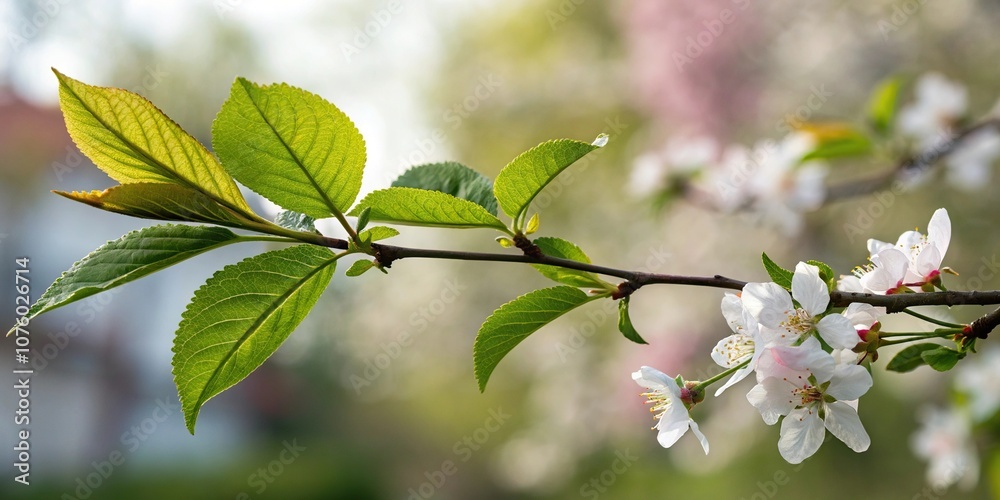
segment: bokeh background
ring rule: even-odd
[[[0,268],[11,283],[0,287],[1,323],[13,324],[13,259],[30,257],[32,292],[36,296],[65,269],[98,245],[151,222],[100,212],[54,195],[48,191],[98,189],[114,184],[74,149],[61,119],[52,67],[88,83],[128,88],[146,96],[204,143],[210,143],[210,125],[236,75],[260,82],[284,81],[320,94],[350,115],[367,140],[366,191],[385,186],[409,165],[455,159],[491,176],[521,151],[553,137],[588,140],[605,131],[611,143],[543,197],[541,234],[577,241],[599,264],[762,281],[761,250],[783,263],[819,258],[845,273],[867,257],[863,241],[851,241],[843,227],[869,208],[873,196],[839,201],[807,216],[805,229],[793,237],[738,215],[722,215],[678,202],[661,210],[626,189],[634,158],[676,136],[708,133],[723,142],[782,137],[777,124],[800,108],[819,87],[831,94],[811,119],[857,120],[875,83],[890,74],[909,78],[934,70],[968,85],[971,110],[985,113],[998,98],[1000,45],[994,32],[1000,9],[996,2],[839,1],[791,5],[744,0],[683,1],[633,0],[286,2],[249,1],[6,0],[0,8]],[[193,291],[217,269],[268,248],[262,244],[245,244],[199,257],[122,288],[43,316],[31,324],[37,364],[31,391],[32,486],[13,483],[13,341],[5,340],[0,389],[4,498],[735,498],[989,498],[1000,489],[1000,461],[989,437],[979,439],[982,475],[974,489],[930,490],[924,482],[925,465],[909,449],[919,406],[948,399],[950,377],[923,368],[905,377],[875,369],[875,388],[862,400],[861,415],[874,443],[860,456],[833,439],[801,467],[788,465],[776,453],[777,427],[766,427],[744,397],[750,380],[694,410],[713,447],[707,458],[690,435],[669,451],[659,447],[631,372],[644,363],[693,380],[717,373],[708,351],[728,330],[719,312],[719,290],[672,287],[645,288],[633,298],[633,320],[651,346],[635,346],[617,334],[612,310],[595,306],[569,315],[529,338],[499,366],[485,395],[478,393],[472,372],[471,348],[478,324],[503,302],[547,284],[534,270],[508,265],[403,260],[388,275],[337,276],[315,310],[275,355],[249,378],[204,406],[195,437],[185,431],[170,373],[172,334]],[[997,189],[967,194],[933,182],[896,198],[867,231],[884,240],[925,222],[936,207],[948,207],[956,230],[946,264],[973,274],[1000,249]],[[500,251],[487,233],[406,229],[400,244]],[[734,16],[689,63],[676,59],[725,9]],[[838,165],[830,177],[850,177],[890,166],[892,158]],[[970,321],[979,310],[955,310],[955,318]],[[990,278],[982,288],[997,289],[1000,278]]]

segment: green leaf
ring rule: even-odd
[[[546,277],[557,282],[573,286],[587,288],[605,288],[610,285],[599,278],[596,274],[588,272],[547,265],[532,264],[533,267]],[[578,247],[572,243],[563,239],[552,237],[539,237],[532,242],[539,247],[544,255],[585,263],[591,262],[588,256]]]
[[[929,349],[921,353],[920,355],[924,362],[936,371],[947,371],[952,369],[957,363],[961,359],[965,357],[965,353],[944,347],[939,346],[935,349]]]
[[[283,210],[277,214],[274,222],[280,226],[297,231],[314,233],[318,232],[315,225],[316,219],[308,215],[290,210]]]
[[[902,373],[909,372],[927,363],[922,357],[923,352],[937,349],[941,347],[939,344],[929,343],[923,343],[908,346],[895,355],[895,356],[886,366],[886,370]]]
[[[213,125],[213,145],[225,168],[240,182],[280,206],[320,219],[345,213],[359,193],[366,156],[365,146],[362,136],[348,117],[336,107],[319,96],[285,84],[261,86],[239,77],[233,84],[229,98],[222,107]]]
[[[881,81],[875,88],[870,98],[868,105],[868,119],[875,131],[884,135],[888,134],[891,130],[895,119],[899,93],[901,86],[901,79],[894,77]]]
[[[619,301],[619,316],[618,327],[620,332],[629,340],[638,344],[648,344],[635,329],[631,321],[629,314],[629,301],[630,297],[625,297]]]
[[[370,207],[363,209],[357,217],[356,231],[360,231],[364,230],[367,226],[370,220]]]
[[[498,204],[493,192],[493,184],[490,179],[476,171],[457,162],[444,162],[416,166],[408,170],[392,182],[391,187],[408,187],[442,192],[478,204],[495,216],[498,212]]]
[[[496,179],[494,187],[494,193],[503,211],[513,219],[518,220],[538,193],[561,172],[588,153],[601,147],[597,145],[568,139],[560,139],[543,143],[521,154],[501,170]]]
[[[802,129],[809,132],[817,142],[817,146],[802,158],[802,162],[813,160],[847,157],[863,155],[870,153],[872,149],[871,140],[865,134],[851,126],[842,124],[826,124],[824,125],[806,126]]]
[[[60,81],[60,103],[65,119],[68,132],[81,151],[113,179],[125,184],[144,182],[176,184],[204,192],[216,201],[243,214],[253,214],[234,181],[205,147],[143,97],[122,89],[91,86],[73,79],[53,70]]]
[[[815,260],[810,260],[806,263],[815,266],[819,269],[820,278],[827,284],[829,290],[833,290],[836,288],[837,276],[831,267],[825,263]]]
[[[54,191],[58,195],[111,212],[147,219],[214,223],[234,227],[243,227],[246,220],[231,209],[224,207],[202,192],[181,185],[158,183],[134,183],[116,186],[102,191],[96,190],[88,192],[76,191],[72,192]]]
[[[793,274],[793,272],[782,268],[769,258],[766,253],[762,253],[762,261],[765,269],[772,280],[772,281],[786,289],[790,290]]]
[[[363,274],[367,271],[374,267],[375,264],[371,261],[367,260],[359,260],[354,262],[351,266],[346,272],[346,276],[353,277],[359,276]]]
[[[503,357],[530,334],[569,311],[599,297],[589,296],[576,288],[568,286],[558,286],[531,292],[501,306],[482,325],[477,335],[474,345],[474,358],[475,372],[480,391],[484,391],[491,374]]]
[[[441,192],[402,187],[391,187],[370,193],[356,205],[349,215],[355,216],[368,207],[372,209],[370,215],[371,220],[410,225],[461,228],[494,228],[506,232],[505,224],[479,205]]]
[[[174,341],[173,372],[188,429],[193,434],[198,412],[207,400],[239,382],[259,366],[277,349],[308,313],[329,283],[335,268],[336,256],[326,249],[310,245],[298,245],[254,256],[220,270],[197,291],[184,313]]]
[[[399,231],[393,228],[382,226],[375,226],[359,233],[359,237],[363,240],[371,242],[387,239],[399,235]]]
[[[59,277],[33,304],[25,318],[30,319],[43,313],[130,282],[207,251],[240,241],[241,237],[224,228],[216,227],[175,225],[169,224],[150,227],[129,233],[116,240],[106,243],[76,263]]]

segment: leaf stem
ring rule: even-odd
[[[720,373],[710,378],[700,382],[694,386],[693,390],[699,391],[729,376],[747,365],[752,361],[752,356],[739,364],[727,369]]]
[[[964,325],[957,324],[948,322],[924,315],[915,311],[908,309],[904,309],[902,312],[912,316],[938,325],[947,327],[952,328],[964,328]]]
[[[944,337],[961,333],[963,329],[948,329],[946,330],[942,330],[931,332],[891,332],[883,334],[879,334],[879,338],[885,338],[902,337],[906,336],[911,337],[927,338]]]

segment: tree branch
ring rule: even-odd
[[[998,326],[1000,326],[1000,307],[992,312],[974,321],[970,326],[969,334],[973,337],[982,339],[986,339],[989,333]]]
[[[869,178],[853,180],[827,187],[827,201],[835,200],[870,194],[890,186],[892,182],[902,175],[916,175],[930,168],[940,160],[954,151],[966,139],[977,132],[989,128],[995,128],[1000,129],[1000,118],[994,117],[979,122],[959,132],[940,144],[916,155],[907,157],[888,170]]]
[[[500,254],[400,247],[388,245],[372,244],[379,254],[380,262],[384,267],[390,267],[394,261],[406,258],[424,258],[471,261],[502,262],[549,265],[621,278],[629,282],[633,291],[646,285],[661,284],[701,286],[737,290],[742,290],[746,282],[718,275],[710,276],[689,276],[635,272],[542,255],[538,257],[518,254]],[[852,303],[864,303],[887,308],[887,312],[898,312],[908,307],[928,305],[983,305],[1000,304],[1000,291],[955,291],[886,295],[834,291],[830,293],[831,304],[836,307],[845,307]]]

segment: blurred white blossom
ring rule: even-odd
[[[911,438],[911,447],[917,456],[929,461],[927,472],[927,482],[934,487],[944,489],[957,483],[964,489],[970,489],[977,483],[979,474],[979,462],[975,446],[971,439],[971,426],[968,417],[955,408],[944,410],[933,408],[924,408],[919,415],[922,426]]]

